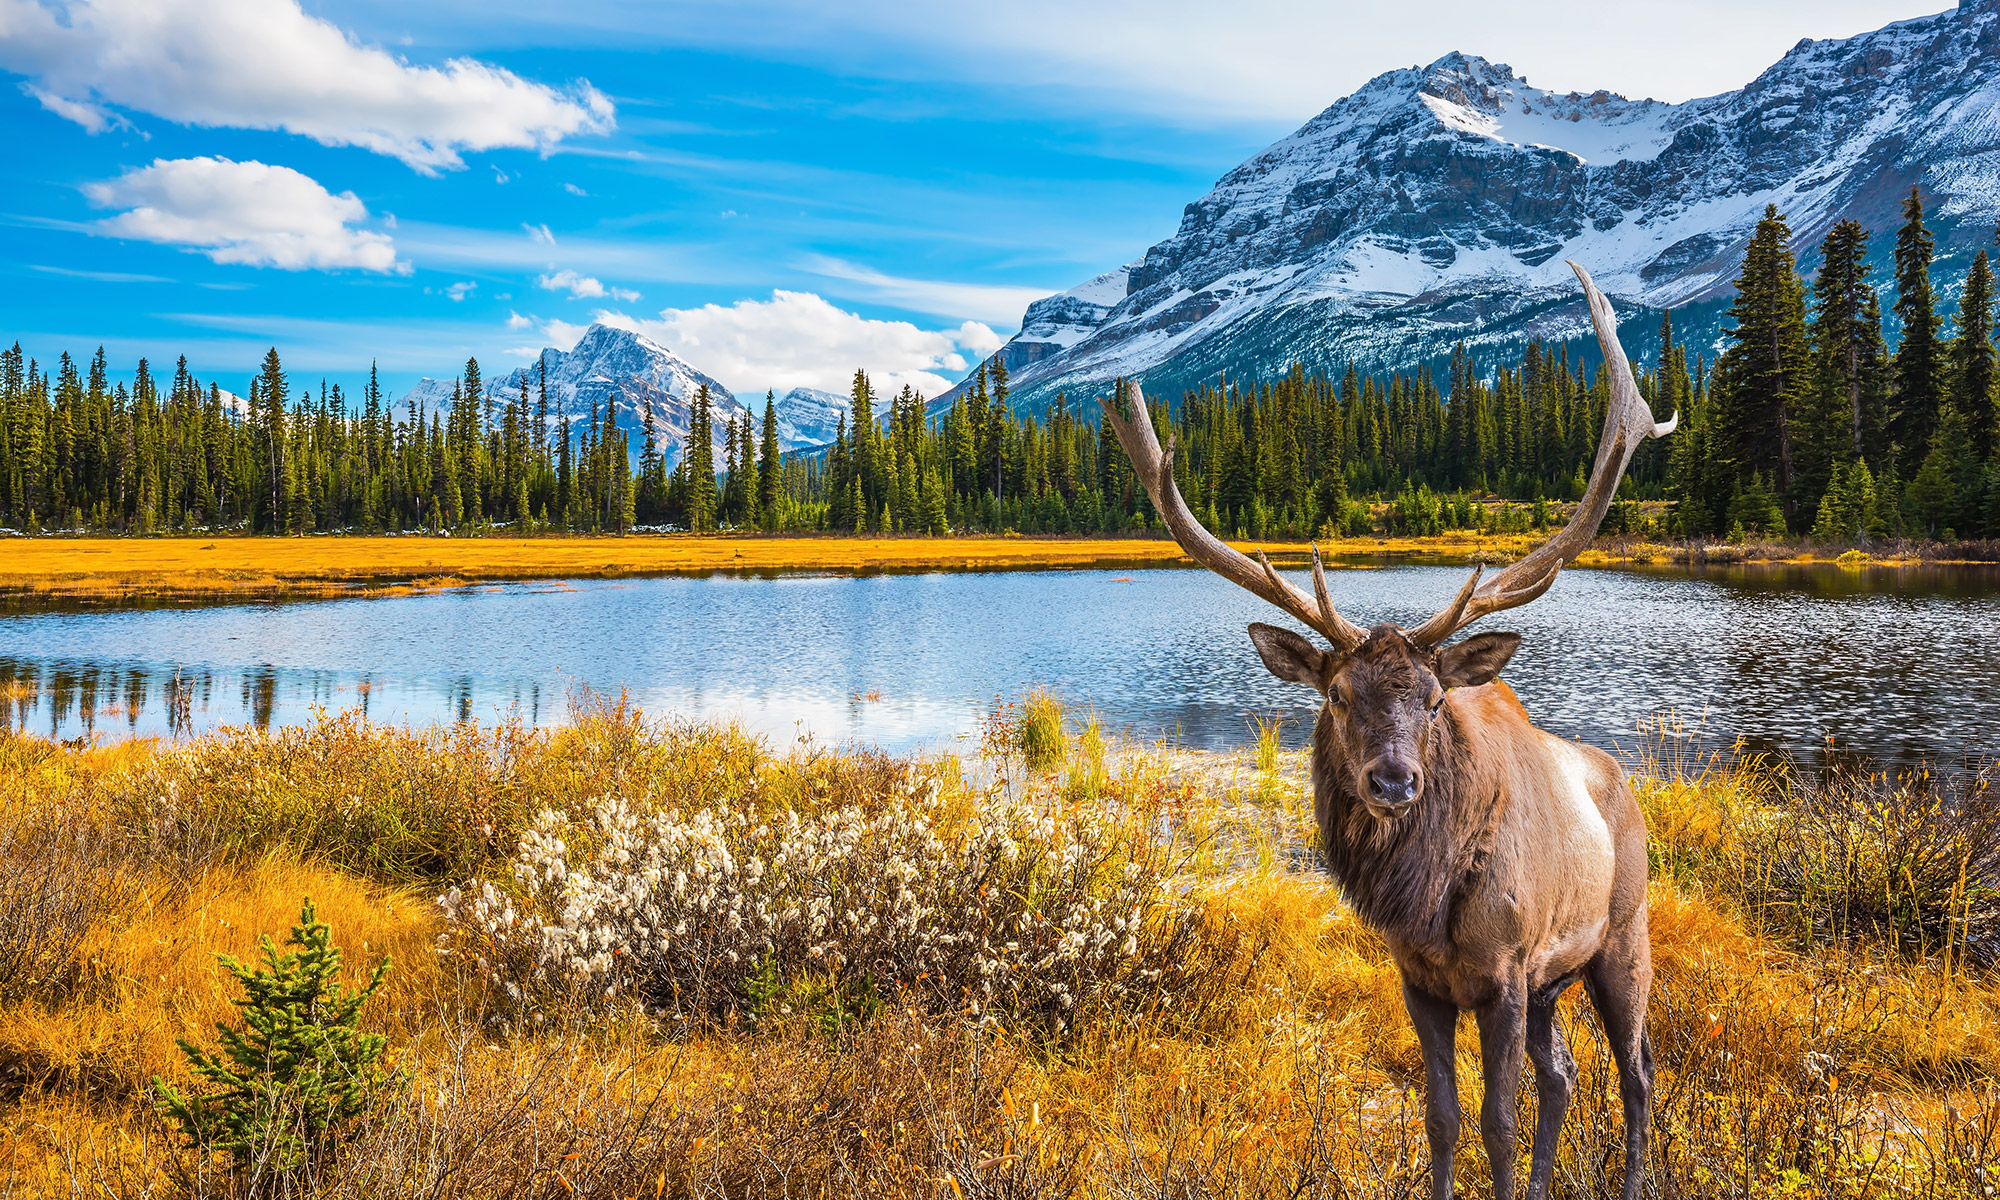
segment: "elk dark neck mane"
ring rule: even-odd
[[[1481,788],[1465,741],[1448,706],[1439,719],[1425,763],[1425,798],[1403,817],[1388,819],[1374,817],[1351,788],[1351,773],[1343,768],[1329,730],[1316,730],[1313,770],[1316,797],[1331,819],[1320,822],[1328,843],[1323,849],[1330,869],[1350,905],[1375,929],[1406,946],[1448,958],[1453,899],[1484,867],[1502,806],[1497,788]]]

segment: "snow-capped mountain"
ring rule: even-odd
[[[1903,196],[1921,184],[1942,256],[1986,242],[2000,213],[2000,0],[1964,0],[1959,9],[1842,40],[1804,41],[1742,90],[1678,104],[1536,89],[1506,66],[1456,52],[1426,67],[1386,72],[1223,177],[1209,194],[1187,206],[1179,230],[1136,262],[1029,306],[1022,331],[997,354],[1013,375],[1015,403],[1036,407],[1058,388],[1090,393],[1123,374],[1169,390],[1223,372],[1271,376],[1297,360],[1329,370],[1348,360],[1383,369],[1439,358],[1459,338],[1493,350],[1526,339],[1583,336],[1589,322],[1564,258],[1578,260],[1648,333],[1660,309],[1694,305],[1696,331],[1712,335],[1748,238],[1768,203],[1787,215],[1807,271],[1820,236],[1849,216],[1875,232],[1874,260],[1887,262]],[[1939,271],[1962,274],[1965,254]]]
[[[568,352],[553,348],[543,349],[539,361],[546,364],[552,424],[560,411],[575,424],[610,404],[618,428],[629,431],[633,455],[643,446],[643,417],[649,406],[668,467],[678,463],[687,436],[693,397],[701,384],[708,384],[712,407],[712,434],[718,466],[725,460],[726,423],[749,411],[756,434],[761,437],[761,403],[744,405],[728,388],[640,333],[594,323]],[[846,395],[799,387],[776,399],[779,444],[784,451],[808,450],[834,442],[840,418],[849,412],[850,400]],[[447,410],[458,380],[423,378],[396,402],[406,410],[416,405],[431,413]],[[533,362],[502,377],[486,380],[484,390],[496,403],[517,396],[525,383],[531,405],[539,400],[540,366]]]
[[[780,444],[788,449],[828,445],[834,442],[843,420],[851,415],[851,399],[848,395],[801,386],[792,389],[775,400]]]
[[[707,384],[712,408],[711,433],[719,464],[725,449],[725,425],[745,411],[727,387],[691,366],[676,354],[638,333],[594,323],[567,353],[550,347],[539,356],[546,369],[552,411],[559,401],[573,423],[609,405],[616,425],[631,432],[630,444],[635,454],[642,445],[644,416],[649,409],[668,466],[678,462],[689,431],[693,399],[701,385]],[[540,367],[531,363],[490,384],[488,390],[518,392],[525,384],[531,397],[538,395]]]

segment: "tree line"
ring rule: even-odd
[[[1727,533],[1804,534],[1833,541],[1902,535],[1945,539],[2000,536],[2000,379],[1994,343],[1994,278],[1986,248],[1978,250],[1962,283],[1957,313],[1947,329],[1933,287],[1934,244],[1919,191],[1911,189],[1894,245],[1894,314],[1901,331],[1894,348],[1885,341],[1883,310],[1866,261],[1871,233],[1850,219],[1836,224],[1820,243],[1821,263],[1810,286],[1800,277],[1786,219],[1769,206],[1745,253],[1724,351],[1702,385],[1688,386],[1683,361],[1666,368],[1686,416],[1672,447],[1668,489],[1677,529],[1690,535]]]
[[[544,370],[490,389],[471,359],[438,409],[386,403],[373,368],[357,401],[335,384],[300,387],[272,349],[241,400],[193,377],[183,357],[165,382],[141,359],[130,382],[112,381],[102,349],[83,367],[65,353],[46,371],[17,345],[0,355],[0,518],[15,527],[142,532],[226,527],[258,532],[510,529],[619,532],[643,528],[952,532],[1117,532],[1157,528],[1157,519],[1094,405],[1058,395],[1042,416],[1014,412],[1004,364],[986,363],[941,413],[910,388],[880,396],[864,370],[853,376],[849,411],[830,447],[793,454],[780,449],[775,401],[720,418],[705,386],[689,399],[689,434],[672,469],[651,409],[629,430],[607,402],[573,413],[551,397]],[[1902,335],[1891,349],[1866,260],[1869,232],[1846,220],[1826,234],[1814,282],[1801,280],[1784,218],[1770,208],[1745,253],[1724,351],[1712,361],[1675,340],[1670,313],[1662,318],[1659,357],[1636,372],[1657,417],[1682,413],[1680,432],[1642,449],[1620,489],[1621,499],[1672,500],[1657,532],[1694,536],[1807,534],[1823,538],[2000,536],[2000,377],[1993,344],[1993,275],[1984,249],[1970,266],[1951,331],[1938,314],[1930,277],[1934,243],[1913,190],[1896,240],[1894,313]],[[1272,380],[1221,379],[1153,410],[1163,439],[1173,437],[1175,477],[1195,514],[1223,535],[1304,537],[1546,522],[1550,503],[1582,494],[1609,396],[1609,373],[1563,344],[1528,343],[1515,362],[1483,370],[1461,343],[1444,371],[1289,373]],[[1532,503],[1531,509],[1488,508],[1483,496]],[[1620,504],[1609,528],[1641,519]]]

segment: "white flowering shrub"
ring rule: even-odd
[[[997,1020],[1028,1020],[1059,1033],[1072,1027],[1080,1010],[1169,1003],[1185,943],[1199,932],[1196,914],[1166,888],[1170,852],[1144,822],[1108,807],[986,795],[977,806],[943,804],[935,779],[872,804],[769,812],[752,798],[654,811],[608,796],[583,813],[548,808],[535,816],[511,862],[511,880],[477,882],[440,898],[449,917],[471,936],[480,965],[524,1008],[552,994],[596,1000],[632,996],[665,1013],[757,1013],[802,984],[860,985],[874,994]]]

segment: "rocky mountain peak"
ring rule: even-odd
[[[1930,195],[1945,256],[1986,238],[2000,212],[2000,0],[1981,0],[1848,39],[1805,40],[1740,90],[1676,104],[1597,91],[1558,93],[1534,87],[1509,67],[1465,52],[1381,74],[1227,174],[1185,209],[1178,229],[1132,265],[1030,306],[1020,334],[998,353],[1014,374],[1016,401],[1034,407],[1060,389],[1091,391],[1124,374],[1173,389],[1216,375],[1279,374],[1295,360],[1317,369],[1401,367],[1442,357],[1456,340],[1498,348],[1528,339],[1582,336],[1588,325],[1563,259],[1581,261],[1613,298],[1644,311],[1703,304],[1718,314],[1750,234],[1769,203],[1787,214],[1804,259],[1832,223],[1850,217],[1886,234],[1913,183]],[[1111,295],[1107,281],[1123,275],[1124,295]]]

